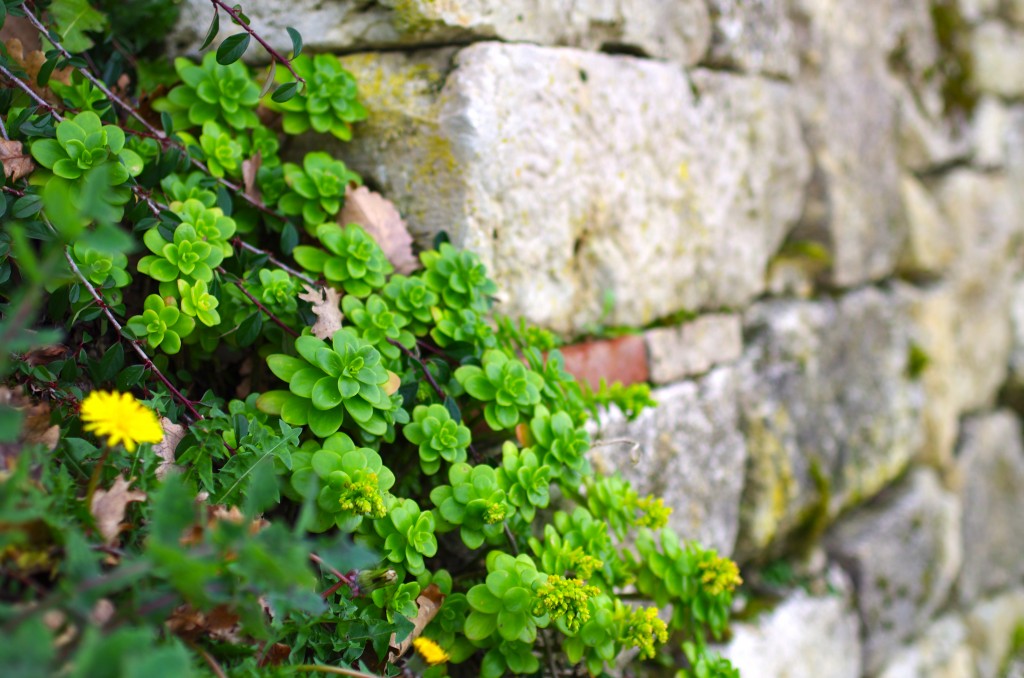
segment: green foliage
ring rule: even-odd
[[[388,372],[382,366],[380,353],[348,328],[334,332],[331,345],[310,335],[296,338],[294,346],[299,357],[276,353],[268,358],[268,365],[276,376],[289,383],[289,391],[269,391],[260,398],[258,405],[263,412],[279,415],[291,425],[308,425],[313,433],[320,437],[326,437],[336,432],[345,420],[345,412],[364,431],[373,436],[384,436],[389,423],[385,415],[394,407],[383,387],[389,382]]]
[[[188,336],[196,325],[192,317],[179,311],[173,299],[168,303],[158,295],[152,294],[147,297],[143,306],[144,310],[142,314],[131,317],[128,321],[128,328],[139,338],[144,338],[151,348],[160,348],[167,354],[177,354],[181,347],[181,339]]]
[[[491,314],[497,288],[477,255],[444,243],[419,255],[424,268],[399,275],[378,242],[362,226],[336,224],[348,187],[361,181],[341,162],[318,150],[286,164],[279,155],[289,135],[311,130],[348,139],[365,116],[353,79],[332,55],[300,56],[293,65],[306,83],[301,88],[280,53],[266,74],[251,71],[240,56],[260,42],[239,27],[199,64],[158,54],[175,5],[147,0],[93,3],[112,12],[109,23],[87,3],[76,0],[7,7],[10,12],[34,11],[75,54],[49,50],[37,87],[59,68],[74,71],[69,84],[50,83],[52,109],[33,100],[22,68],[0,53],[17,86],[0,99],[5,129],[39,164],[29,176],[8,180],[0,199],[0,374],[12,405],[0,406],[0,574],[5,582],[0,618],[10,643],[0,644],[0,663],[13,675],[209,675],[213,660],[229,675],[282,675],[308,664],[394,675],[417,672],[425,654],[396,659],[388,654],[411,633],[436,641],[457,672],[484,675],[602,673],[629,649],[645,660],[674,651],[683,675],[731,676],[730,665],[707,651],[708,639],[724,633],[732,592],[741,580],[733,563],[672,533],[664,503],[590,467],[587,420],[602,406],[617,405],[632,417],[653,403],[646,385],[584,391],[567,369],[552,332]],[[82,400],[98,389],[119,391],[136,409],[107,413],[112,430],[153,414],[146,438],[107,435]],[[125,102],[152,102],[158,117],[111,102],[84,74],[93,66],[103,83],[129,83]],[[54,449],[25,440],[26,424],[41,409],[58,432]],[[241,8],[216,5],[209,33],[211,45],[223,21],[249,26]],[[97,492],[127,497],[113,514],[101,515]],[[673,613],[630,603],[621,592],[631,590]],[[49,609],[69,621],[58,629],[41,622]],[[105,626],[89,621],[110,603],[115,614]],[[296,54],[302,38],[288,28]],[[281,115],[256,115],[261,105]]]
[[[293,66],[300,76],[307,81],[306,92],[283,102],[271,101],[270,106],[283,112],[282,127],[287,134],[301,134],[311,129],[320,133],[329,133],[345,142],[352,137],[352,123],[366,119],[366,110],[358,100],[356,82],[352,75],[342,67],[337,57],[326,54],[319,54],[313,57],[302,55],[293,61]],[[279,70],[278,74],[281,82],[288,82],[291,76]]]
[[[441,485],[431,490],[430,499],[438,508],[439,516],[443,519],[438,527],[439,531],[448,531],[456,526],[460,527],[460,537],[467,546],[474,549],[480,548],[485,540],[489,543],[500,542],[503,535],[504,521],[510,514],[512,509],[507,500],[505,490],[499,485],[499,477],[494,468],[484,465],[472,466],[466,463],[454,463],[449,470],[449,485]]]
[[[154,110],[171,114],[175,129],[185,129],[192,126],[204,126],[207,122],[223,123],[238,130],[256,127],[259,123],[255,110],[260,98],[259,88],[250,76],[244,64],[237,62],[227,65],[218,64],[215,53],[209,52],[204,57],[201,64],[197,65],[184,58],[175,58],[174,67],[182,83],[170,90],[167,97],[154,102]]]
[[[339,212],[344,201],[347,186],[351,183],[360,184],[361,180],[358,175],[348,170],[344,163],[323,152],[315,152],[305,155],[302,167],[291,163],[284,163],[284,179],[289,189],[279,200],[279,207],[283,213],[290,215],[301,215],[307,229],[312,233],[316,227]]]
[[[488,425],[495,430],[509,429],[517,425],[523,412],[539,403],[543,381],[542,377],[502,351],[490,350],[482,355],[482,366],[465,365],[455,370],[455,378],[473,398],[486,403],[484,414]]]
[[[471,438],[470,430],[464,425],[454,420],[447,408],[438,404],[416,406],[412,414],[412,420],[402,431],[408,441],[418,446],[420,466],[425,474],[434,475],[440,468],[442,459],[451,464],[465,462]]]

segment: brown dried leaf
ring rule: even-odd
[[[37,82],[39,72],[46,60],[46,56],[39,48],[38,39],[24,41],[30,46],[27,51],[20,37],[11,37],[4,42],[12,59],[24,70],[29,77],[27,84],[36,92],[52,103],[60,103],[59,98],[47,87],[38,87]],[[54,70],[50,77],[50,81],[56,81],[66,84],[70,83],[72,69],[68,67],[63,69]],[[34,35],[39,35],[30,24],[29,28]],[[10,19],[7,24],[13,23]]]
[[[169,472],[180,469],[175,463],[177,446],[188,430],[182,425],[173,423],[167,417],[161,417],[161,424],[164,434],[162,440],[153,446],[153,453],[162,460],[155,471],[156,477],[162,480]]]
[[[130,481],[119,475],[109,490],[98,489],[94,492],[91,503],[90,511],[96,521],[97,527],[108,546],[115,543],[119,534],[123,528],[123,522],[127,506],[130,502],[138,502],[146,500],[146,494],[140,491],[129,489]]]
[[[437,585],[432,583],[425,589],[421,593],[416,600],[418,611],[416,616],[413,620],[414,628],[400,645],[395,646],[396,635],[392,633],[391,642],[391,649],[387,660],[392,663],[407,652],[413,641],[421,635],[426,627],[433,620],[440,608],[445,598]]]
[[[11,181],[16,181],[31,173],[35,167],[30,155],[24,152],[22,143],[18,141],[12,141],[0,139],[0,161],[3,167],[4,175]]]
[[[244,190],[244,194],[254,201],[259,203],[262,199],[257,182],[257,175],[262,163],[262,158],[261,153],[257,151],[255,155],[243,161],[242,166],[242,174]]]
[[[240,635],[239,616],[225,605],[219,605],[215,607],[208,613],[204,613],[187,604],[180,606],[173,611],[166,623],[167,628],[174,634],[187,640],[194,640],[202,636],[232,644],[238,644],[243,641]]]
[[[338,291],[330,287],[316,289],[308,285],[304,285],[304,293],[298,295],[298,299],[311,302],[313,313],[318,317],[311,329],[313,335],[321,339],[329,339],[342,325],[343,315],[340,309],[340,302],[341,296]]]
[[[22,427],[17,440],[13,442],[0,443],[0,471],[13,469],[24,445],[42,443],[51,451],[56,448],[60,435],[59,426],[50,424],[50,407],[45,403],[33,403],[20,388],[13,390],[0,385],[0,405],[7,406],[21,411],[23,415]]]
[[[338,217],[338,223],[343,225],[351,223],[359,224],[375,239],[397,271],[406,275],[420,267],[420,261],[413,255],[412,248],[413,240],[404,221],[395,206],[381,195],[361,186],[354,189],[350,185],[346,190],[346,197],[344,206]]]
[[[385,392],[385,394],[389,396],[397,392],[401,385],[401,377],[397,374],[389,370],[387,371],[388,377],[388,382],[382,387]]]
[[[69,351],[68,347],[61,344],[49,345],[30,350],[22,356],[23,361],[34,367],[47,364],[66,357]]]
[[[291,646],[281,643],[274,643],[267,651],[258,663],[258,668],[263,668],[267,666],[279,666],[289,657],[291,650]]]

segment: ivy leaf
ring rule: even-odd
[[[218,48],[216,55],[216,61],[222,65],[229,65],[237,61],[244,53],[249,46],[250,36],[248,33],[238,33],[225,39]]]
[[[106,16],[92,7],[86,0],[56,0],[50,5],[49,10],[62,37],[62,44],[68,51],[73,53],[82,52],[94,46],[93,40],[87,36],[86,32],[99,32],[105,30],[108,24]]]

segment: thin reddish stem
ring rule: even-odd
[[[261,45],[272,58],[283,65],[293,76],[297,81],[305,85],[306,81],[294,70],[290,60],[283,57],[262,38],[249,26],[243,21],[236,10],[220,0],[210,0],[216,9],[218,7],[224,10],[232,19],[236,23]]]
[[[215,269],[222,275],[226,277],[256,306],[259,311],[263,313],[272,321],[293,337],[300,337],[299,333],[282,321],[246,289],[242,281],[238,278],[230,274],[222,267]]]

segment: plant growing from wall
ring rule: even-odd
[[[376,239],[359,225],[335,223],[349,186],[361,181],[339,161],[320,151],[286,161],[278,155],[288,134],[322,133],[348,140],[365,114],[355,82],[334,55],[301,56],[302,38],[292,29],[288,56],[267,45],[238,7],[214,0],[208,46],[228,24],[232,32],[196,64],[180,59],[162,70],[157,42],[172,20],[162,3],[132,2],[139,24],[101,13],[84,0],[52,0],[47,9],[6,0],[0,18],[43,32],[51,44],[37,73],[0,54],[5,181],[0,197],[0,378],[0,568],[2,573],[0,665],[6,675],[273,675],[330,670],[348,675],[543,674],[605,670],[625,651],[647,659],[674,652],[682,675],[729,676],[730,666],[708,650],[708,639],[722,635],[738,573],[733,563],[672,533],[660,499],[639,496],[622,478],[599,476],[586,460],[592,443],[586,425],[600,404],[615,401],[638,412],[651,402],[643,388],[585,393],[567,371],[552,333],[493,315],[496,286],[477,256],[445,242],[419,254],[420,269],[399,275]],[[239,58],[255,41],[272,61],[267,73],[255,74]],[[641,604],[621,594],[630,586],[647,599]]]

